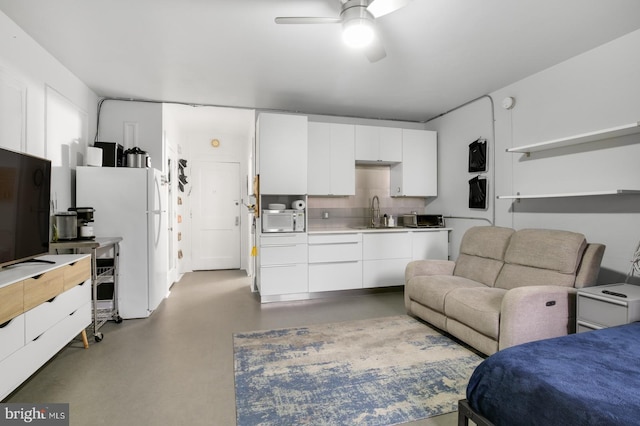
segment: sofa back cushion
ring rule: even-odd
[[[587,244],[584,235],[568,231],[533,229],[524,229],[514,233],[510,240],[505,256],[505,263],[495,283],[495,287],[506,289],[534,285],[556,285],[570,287],[574,287],[577,270]]]
[[[500,272],[503,266],[505,253],[509,244],[510,238],[515,231],[509,228],[490,226],[472,227],[466,231],[461,242],[460,253],[456,261],[456,265],[454,271],[454,276],[459,276],[482,283],[488,286],[493,287]]]

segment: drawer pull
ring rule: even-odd
[[[46,303],[52,303],[57,297],[58,296],[54,296],[54,297],[46,301]]]
[[[0,324],[0,329],[4,328],[10,324],[13,320],[13,318],[9,320],[2,324]]]
[[[309,246],[317,246],[336,245],[349,245],[360,244],[359,242],[355,241],[351,242],[336,242],[316,243],[309,243]]]
[[[43,334],[44,336],[44,333],[43,333],[39,335],[32,340],[32,342],[34,342],[38,340]]]
[[[44,274],[45,276],[44,272],[43,274],[41,274],[31,277],[32,279],[36,280],[40,279]]]

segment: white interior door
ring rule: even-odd
[[[240,269],[240,207],[241,195],[239,163],[227,163],[208,161],[193,161],[192,173],[192,269],[197,270]]]

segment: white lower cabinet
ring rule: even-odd
[[[89,325],[91,321],[91,288],[89,255],[54,255],[42,257],[55,263],[51,265],[34,264],[0,271],[0,291],[3,295],[14,294],[18,299],[7,300],[3,298],[2,302],[18,306],[10,314],[0,308],[0,401],[28,378]]]
[[[446,230],[437,230],[439,231],[419,232],[412,232],[412,259],[415,260],[429,259],[444,260],[448,260],[449,256],[448,251],[448,245],[449,232]]]
[[[363,288],[369,288],[404,285],[404,274],[406,266],[412,259],[412,233],[408,232],[381,232],[379,233],[371,233],[363,235]]]
[[[270,297],[304,293],[308,293],[308,261],[307,238],[306,234],[283,233],[270,235],[261,234],[260,239],[260,246],[258,252],[259,267],[258,284],[262,300],[267,302]]]
[[[343,234],[309,235],[309,292],[317,292],[356,289],[362,288],[362,235],[358,233],[347,233]]]

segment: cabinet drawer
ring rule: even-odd
[[[577,309],[578,319],[583,320],[587,322],[610,327],[613,326],[626,324],[628,321],[628,306],[616,304],[602,300],[590,298],[583,295],[579,295]]]
[[[333,263],[309,264],[309,292],[317,292],[341,290],[356,289],[362,288],[362,261],[355,261],[353,262],[343,262]]]
[[[306,263],[308,256],[306,244],[285,244],[277,246],[271,246],[261,247],[259,254],[260,262],[260,266],[273,265],[284,265],[302,263]]]
[[[576,333],[580,333],[589,331],[598,330],[604,328],[603,326],[600,326],[581,321],[577,321]]]
[[[411,261],[410,257],[406,259],[391,259],[371,261],[363,261],[363,287],[366,288],[396,286],[404,285],[404,274],[407,264]]]
[[[330,244],[335,243],[362,242],[362,233],[347,233],[345,234],[333,234],[313,235],[309,235],[308,240],[308,245]]]
[[[91,257],[89,256],[74,263],[68,265],[63,268],[64,276],[64,290],[68,290],[73,287],[91,278]]]
[[[91,301],[91,286],[90,281],[85,281],[82,285],[78,285],[67,291],[60,294],[52,300],[43,303],[25,313],[25,337],[27,341],[31,341],[52,326],[63,319],[86,303]]]
[[[7,322],[0,324],[0,361],[10,355],[17,350],[24,346],[25,342],[25,332],[24,334],[25,326],[24,315],[19,315]]]
[[[260,271],[260,292],[262,296],[268,296],[288,294],[304,293],[308,293],[308,269],[307,264],[294,264],[283,266],[272,266],[262,267]]]
[[[1,324],[23,313],[24,311],[24,296],[23,291],[24,285],[22,281],[0,288],[0,324]]]
[[[412,258],[412,247],[411,234],[408,232],[394,232],[392,233],[373,233],[363,235],[363,260],[387,259]]]
[[[362,245],[358,242],[344,242],[346,243],[331,244],[309,245],[309,263],[333,262],[350,261],[357,261],[362,259]]]
[[[63,268],[58,268],[36,277],[30,278],[24,281],[24,310],[26,311],[33,308],[42,303],[53,298],[63,291],[64,275]]]
[[[273,245],[277,246],[280,245],[303,244],[307,244],[307,234],[301,233],[281,233],[277,234],[261,235],[260,240],[260,247]]]

